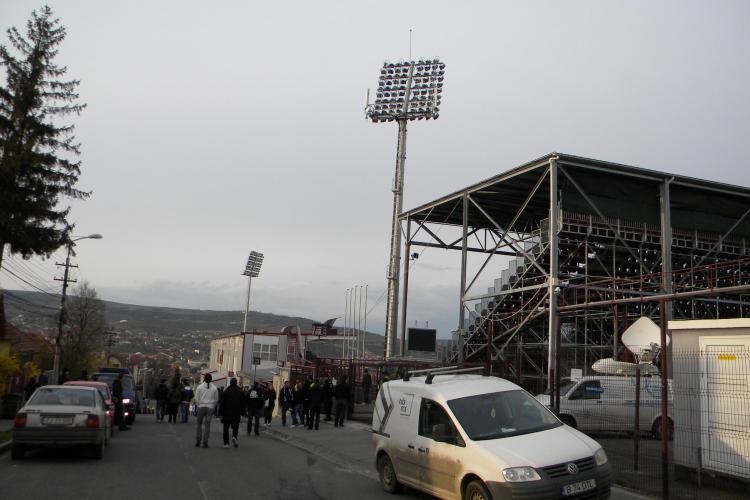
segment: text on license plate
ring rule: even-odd
[[[567,496],[574,495],[583,492],[591,490],[596,488],[596,484],[594,479],[591,479],[583,481],[563,486],[562,491],[562,495]]]
[[[43,417],[42,422],[45,425],[70,425],[72,422],[72,417]]]

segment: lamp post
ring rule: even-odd
[[[263,263],[264,255],[261,253],[255,251],[251,251],[247,262],[245,271],[242,274],[248,277],[248,285],[245,311],[243,325],[243,332],[247,331],[247,320],[250,302],[251,282],[253,277],[258,277]]]
[[[58,321],[58,331],[55,343],[55,353],[53,367],[52,380],[55,384],[59,382],[60,368],[62,353],[62,340],[63,330],[65,323],[65,308],[67,288],[69,282],[76,282],[69,279],[70,259],[76,241],[87,239],[102,239],[102,234],[90,234],[92,235],[76,237],[70,239],[67,245],[67,252],[65,264],[58,264],[64,267],[64,275],[62,279],[55,279],[63,282],[62,288],[60,309]]]
[[[384,357],[386,359],[392,356],[397,332],[399,282],[401,250],[401,232],[398,218],[402,210],[404,170],[406,152],[407,120],[438,119],[443,85],[445,64],[436,58],[406,61],[395,63],[385,63],[381,69],[375,102],[370,105],[368,92],[366,116],[376,123],[397,121],[398,127],[398,140],[395,176],[392,190],[394,195],[391,235],[390,255],[388,273]]]

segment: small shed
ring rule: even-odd
[[[731,319],[670,321],[669,326],[672,336],[673,389],[674,393],[674,464],[698,471],[705,470],[750,481],[750,318]]]

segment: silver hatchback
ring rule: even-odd
[[[11,455],[13,459],[22,459],[28,448],[45,447],[62,447],[83,445],[90,448],[94,457],[98,459],[102,458],[109,434],[106,404],[97,390],[91,387],[67,386],[43,386],[36,390],[24,407],[20,409],[15,418],[12,434]]]

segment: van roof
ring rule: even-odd
[[[489,376],[458,374],[442,375],[437,374],[430,384],[426,384],[426,376],[412,377],[407,381],[400,379],[387,382],[390,389],[406,392],[412,392],[438,400],[448,400],[481,394],[522,389],[518,385],[501,378]]]

